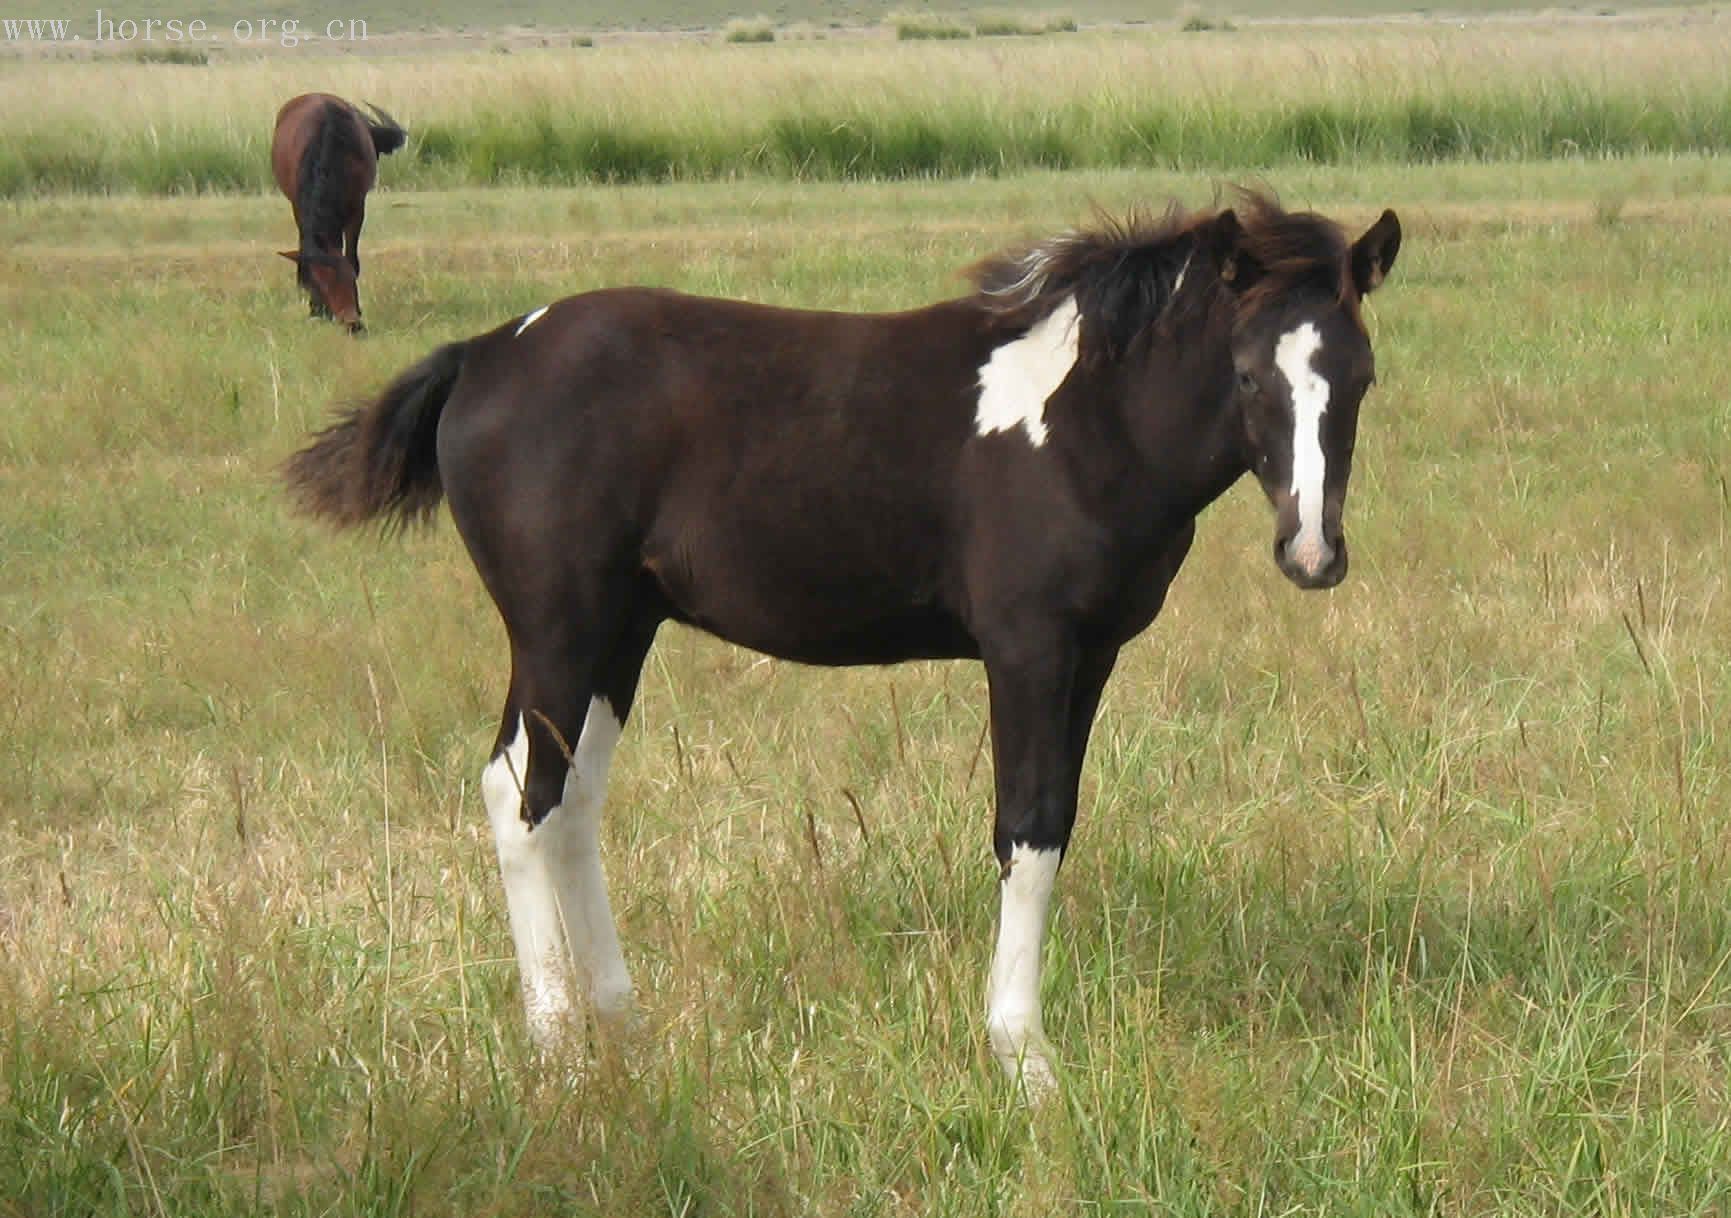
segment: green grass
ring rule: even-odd
[[[754,17],[730,19],[723,31],[724,41],[731,43],[773,43],[776,39],[776,24],[768,17],[760,14]]]
[[[476,786],[504,690],[503,635],[449,526],[397,542],[332,536],[288,515],[273,469],[337,401],[365,392],[437,344],[581,288],[628,280],[832,308],[901,308],[959,290],[956,266],[1134,199],[1208,198],[1202,175],[1034,173],[994,181],[381,192],[369,214],[365,342],[309,321],[276,249],[290,221],[280,198],[66,198],[5,204],[17,242],[0,259],[0,555],[0,1214],[850,1214],[1722,1214],[1731,1204],[1727,799],[1731,794],[1731,613],[1726,596],[1730,290],[1712,251],[1731,238],[1731,171],[1717,158],[1396,169],[1306,168],[1272,177],[1287,199],[1363,224],[1392,203],[1408,227],[1399,267],[1369,310],[1381,381],[1365,408],[1351,506],[1354,574],[1332,594],[1299,594],[1269,563],[1267,506],[1246,486],[1212,509],[1164,615],[1127,656],[1106,697],[1048,951],[1047,1016],[1066,1074],[1061,1096],[1034,1112],[1015,1107],[986,1050],[979,1011],[994,912],[981,675],[968,664],[817,673],[667,630],[615,769],[604,848],[645,1014],[636,1039],[587,1061],[538,1063],[525,1045],[501,896]]]
[[[951,41],[968,39],[974,35],[973,27],[959,16],[937,13],[915,12],[892,12],[887,19],[899,41]]]
[[[1484,26],[1429,25],[1242,29],[1229,38],[1180,36],[1176,31],[954,42],[806,40],[762,56],[752,48],[686,39],[600,46],[578,66],[568,45],[512,53],[403,58],[217,60],[197,72],[115,63],[27,63],[0,75],[0,105],[10,117],[0,138],[0,198],[69,191],[175,193],[269,189],[270,119],[283,98],[313,86],[380,102],[410,127],[410,145],[382,167],[385,181],[407,187],[770,179],[840,180],[983,176],[1062,168],[1160,168],[1196,172],[1284,169],[1304,164],[1405,164],[1731,152],[1731,98],[1722,79],[1731,40],[1726,25],[1671,14],[1598,28],[1588,22],[1500,23],[1492,39]]]
[[[989,11],[975,15],[972,22],[975,34],[981,37],[1037,36],[1051,33],[1074,32],[1079,28],[1075,19],[1066,15],[1033,15],[1008,11]]]

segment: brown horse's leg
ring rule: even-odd
[[[365,216],[364,199],[356,205],[352,219],[346,227],[344,233],[346,248],[346,255],[358,279],[361,267],[358,251],[358,243]]]
[[[355,309],[358,317],[361,312],[358,282],[361,267],[358,252],[358,242],[365,215],[364,198],[357,203],[351,220],[345,228],[344,235],[346,248],[345,254],[352,268],[357,280],[355,287]]]
[[[303,264],[297,264],[297,282],[301,288],[307,292],[309,299],[309,314],[313,319],[328,320],[332,318],[332,312],[310,270]],[[303,232],[300,242],[300,247],[304,252],[310,244]]]

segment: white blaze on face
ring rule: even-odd
[[[1060,850],[1014,845],[1008,870],[1001,882],[1001,913],[988,993],[988,1031],[995,1056],[1012,1079],[1020,1078],[1026,1091],[1033,1096],[1050,1089],[1056,1080],[1050,1062],[1050,1049],[1043,1032],[1039,990],[1042,954],[1050,902],[1061,858]]]
[[[1076,362],[1078,347],[1078,314],[1073,298],[1066,298],[1044,319],[1019,338],[996,349],[979,372],[980,395],[976,415],[976,434],[984,435],[1021,427],[1035,447],[1043,445],[1048,434],[1043,415],[1047,401],[1063,382]]]
[[[547,313],[550,306],[544,305],[528,313],[516,329],[514,336],[520,336],[529,327]]]
[[[1311,570],[1320,565],[1324,546],[1322,522],[1326,464],[1321,437],[1321,423],[1330,399],[1330,383],[1313,368],[1313,360],[1322,343],[1315,323],[1306,322],[1281,337],[1275,347],[1275,363],[1290,385],[1294,419],[1291,492],[1296,499],[1299,529],[1289,546],[1290,557]]]

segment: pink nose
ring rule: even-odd
[[[1313,577],[1325,571],[1333,561],[1335,551],[1319,533],[1296,537],[1286,545],[1285,552],[1288,561],[1305,574]]]

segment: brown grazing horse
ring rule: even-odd
[[[1151,624],[1192,543],[1198,514],[1247,473],[1274,506],[1273,561],[1300,588],[1331,588],[1347,574],[1343,516],[1361,403],[1375,376],[1361,304],[1395,262],[1401,227],[1389,211],[1354,242],[1334,221],[1250,194],[1240,206],[1071,232],[983,263],[968,296],[887,315],[807,312],[636,287],[592,292],[535,309],[488,333],[440,347],[369,402],[347,413],[289,462],[287,477],[303,508],[340,525],[413,522],[444,500],[508,631],[512,673],[492,757],[479,786],[492,824],[533,1032],[558,1039],[584,993],[603,1017],[626,1012],[632,995],[597,852],[607,770],[658,626],[672,619],[768,654],[814,665],[885,664],[916,658],[977,658],[988,674],[1001,909],[986,1010],[991,1046],[1006,1069],[1035,1091],[1055,1081],[1040,1010],[1041,951],[1054,882],[1076,818],[1078,782],[1096,708],[1121,647]]]
[[[360,270],[358,242],[365,215],[365,196],[375,183],[378,157],[403,147],[407,132],[392,118],[374,105],[370,117],[343,99],[321,92],[293,97],[278,112],[272,149],[272,167],[277,184],[291,202],[299,235],[299,249],[280,253],[297,265],[297,281],[310,295],[312,316],[336,319],[354,333],[363,332],[357,280]]]

